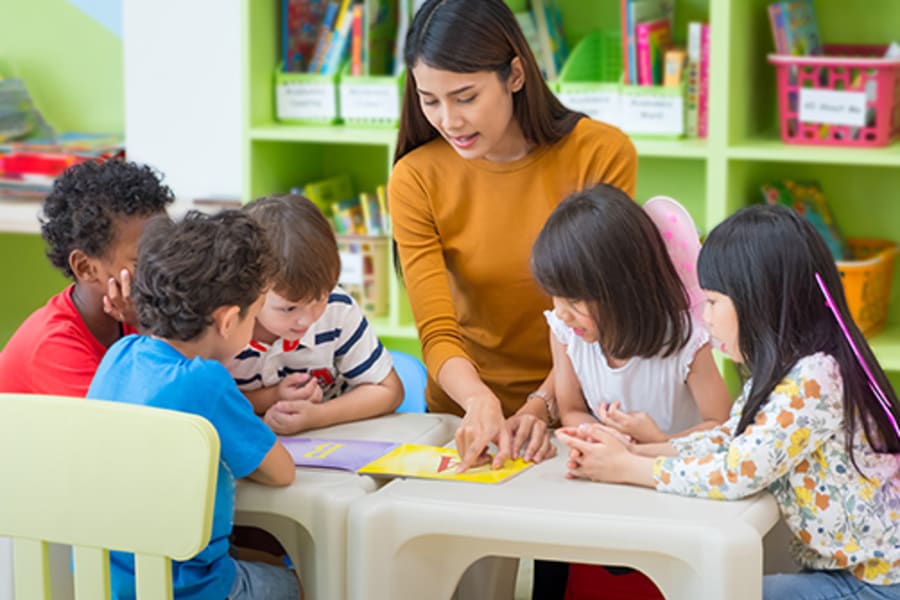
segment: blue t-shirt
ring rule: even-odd
[[[183,600],[225,599],[230,592],[235,576],[235,566],[229,555],[229,537],[233,525],[235,480],[254,472],[276,441],[275,434],[254,414],[251,404],[238,389],[229,372],[218,362],[200,358],[188,359],[168,343],[150,337],[131,335],[116,342],[104,356],[87,394],[89,398],[138,404],[196,414],[210,421],[219,435],[221,451],[210,544],[194,558],[184,562],[173,561],[173,583],[176,598]],[[109,554],[113,596],[119,599],[134,598],[134,563],[132,554],[114,552]]]

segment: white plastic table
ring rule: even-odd
[[[282,544],[299,571],[307,600],[341,600],[346,598],[346,544],[347,540],[346,517],[351,503],[375,491],[384,481],[332,469],[297,468],[295,483],[285,488],[273,488],[242,479],[237,483],[235,524],[258,527],[272,534]],[[391,441],[437,445],[443,445],[452,439],[459,423],[459,417],[440,414],[400,413],[301,433],[305,437]]]
[[[705,599],[760,600],[763,568],[762,538],[780,518],[774,498],[768,492],[735,502],[685,498],[634,487],[565,479],[565,459],[560,455],[533,468],[504,483],[492,485],[410,479],[394,481],[352,505],[348,522],[348,597],[353,600],[442,600],[450,597],[462,573],[471,563],[484,556],[523,557],[635,567],[651,577],[668,599]]]

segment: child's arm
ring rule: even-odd
[[[565,427],[576,427],[583,423],[597,423],[597,421],[589,411],[584,399],[579,381],[564,346],[551,331],[550,336],[551,350],[553,361],[554,386],[561,424]]]
[[[680,432],[670,435],[669,439],[684,436],[692,432],[709,429],[725,422],[729,415],[732,403],[725,383],[714,361],[710,345],[706,342],[696,353],[686,381],[700,413],[702,421],[695,426]]]
[[[312,429],[379,416],[394,411],[403,401],[403,386],[393,367],[388,375],[379,383],[358,385],[346,393],[328,402],[312,402],[307,400],[279,401],[266,413],[265,420],[276,433],[283,435],[289,435]]]
[[[242,391],[251,403],[256,414],[263,415],[275,404],[280,401],[307,400],[313,402],[321,402],[322,398],[321,389],[316,381],[308,373],[291,373],[281,380],[277,385],[251,390]],[[314,385],[308,385],[312,379]]]
[[[620,408],[619,403],[599,407],[601,422],[630,435],[640,442],[647,444],[654,444],[681,437],[695,431],[706,430],[721,424],[728,418],[731,404],[727,388],[715,364],[709,344],[703,344],[694,355],[686,383],[691,392],[702,419],[701,423],[679,432],[668,434],[661,431],[652,417],[643,412],[625,413]]]
[[[257,468],[247,478],[265,485],[284,487],[293,483],[295,476],[295,466],[292,458],[279,440],[275,443],[265,456]]]

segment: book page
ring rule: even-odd
[[[491,469],[490,464],[471,468],[463,473],[455,472],[461,460],[456,450],[451,448],[410,444],[403,444],[357,471],[358,473],[376,476],[396,476],[461,481],[480,483],[496,483],[501,482],[532,466],[532,462],[526,462],[521,458],[509,460],[499,469]]]

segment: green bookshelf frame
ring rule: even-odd
[[[843,231],[849,235],[900,239],[900,204],[892,200],[890,192],[900,187],[900,143],[881,149],[828,148],[784,145],[777,131],[774,70],[765,60],[772,47],[765,0],[676,0],[676,41],[682,41],[689,20],[706,20],[711,23],[711,55],[708,139],[635,140],[639,158],[637,198],[642,201],[656,194],[673,196],[684,203],[704,232],[741,207],[759,200],[758,186],[766,180],[782,178],[815,178],[821,182]],[[395,146],[396,128],[282,125],[274,120],[273,71],[278,60],[279,37],[277,3],[244,0],[243,74],[245,101],[244,146],[244,198],[285,190],[308,179],[349,172],[359,187],[368,188],[387,179]],[[814,0],[825,42],[888,43],[900,32],[900,3],[895,0],[867,0],[866,10],[848,11],[846,0]],[[571,46],[592,30],[619,27],[619,0],[559,0]],[[390,314],[373,324],[391,347],[418,351],[418,341],[403,287],[394,277],[390,287]],[[888,327],[870,340],[885,369],[900,373],[900,279],[895,275]]]

